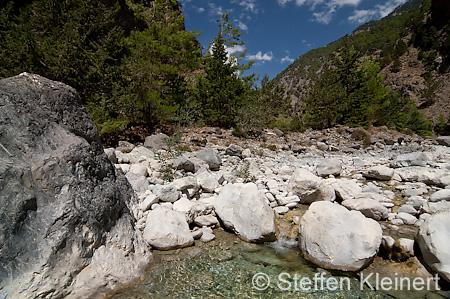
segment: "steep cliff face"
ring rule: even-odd
[[[122,174],[117,172],[104,153],[96,128],[74,89],[64,84],[35,75],[24,73],[18,76],[0,80],[0,298],[89,298],[137,278],[141,274],[151,257],[148,248],[138,232],[134,228],[134,218],[127,207],[134,199],[131,187]]]
[[[357,28],[348,39],[362,55],[380,61],[385,85],[389,86],[391,90],[397,91],[413,100],[419,108],[423,110],[428,118],[436,122],[441,114],[446,121],[450,116],[450,79],[449,69],[450,61],[448,52],[450,48],[448,23],[450,18],[450,2],[443,0],[433,0],[430,9],[426,8],[419,9],[421,1],[412,0],[396,9],[392,14],[380,21],[372,21]],[[300,57],[274,80],[285,88],[292,99],[293,105],[298,112],[308,91],[312,76],[320,74],[323,63],[329,61],[333,52],[339,49],[342,40],[340,39],[325,47],[313,50]],[[404,49],[400,50],[399,45],[404,45]],[[383,49],[379,47],[373,45],[383,45]],[[371,40],[376,35],[377,39]],[[368,35],[369,31],[373,35]]]

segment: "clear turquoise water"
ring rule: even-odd
[[[270,245],[259,245],[246,243],[229,233],[216,229],[216,240],[206,244],[198,242],[193,247],[165,252],[154,252],[155,258],[147,273],[146,279],[135,285],[110,296],[115,299],[124,298],[130,299],[155,298],[330,298],[393,298],[383,293],[374,291],[365,286],[361,288],[360,279],[353,274],[339,273],[332,273],[316,267],[304,259],[297,247],[289,244],[274,243]],[[339,283],[343,277],[343,290],[329,290],[324,282],[322,287],[320,280],[316,280],[317,287],[314,286],[314,277],[323,272],[323,278],[335,277]],[[263,284],[262,278],[256,282],[253,277],[258,273],[264,273],[271,280],[266,290],[257,290],[252,282]],[[301,277],[305,279],[303,285],[299,284]],[[295,288],[295,275],[297,275],[297,288]],[[307,278],[312,283],[308,287]],[[330,283],[330,289],[335,288]],[[280,273],[283,273],[280,281]]]

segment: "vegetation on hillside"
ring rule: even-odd
[[[369,22],[355,29],[352,35],[341,38],[325,47],[312,50],[301,56],[273,80],[276,85],[283,85],[283,82],[302,82],[301,87],[288,90],[288,94],[300,100],[299,111],[305,125],[316,127],[328,127],[338,123],[350,125],[390,125],[401,129],[407,127],[425,134],[430,134],[430,123],[426,121],[421,109],[434,104],[436,93],[440,88],[431,72],[448,73],[450,62],[450,23],[448,15],[433,11],[431,0],[410,0],[383,19]],[[414,103],[404,94],[389,91],[386,86],[381,87],[381,77],[377,75],[380,70],[388,66],[391,73],[400,72],[401,66],[400,58],[412,46],[419,48],[419,59],[423,60],[427,68],[423,76],[425,80],[425,89],[418,96],[424,100],[418,110]],[[354,81],[350,83],[339,71],[339,63],[336,59],[348,48],[351,44],[355,57],[351,58],[355,64],[349,74]],[[372,88],[378,84],[380,88],[370,91],[362,74],[368,75],[371,71],[374,84]]]
[[[381,66],[386,65],[401,55],[405,48],[403,44],[397,45],[398,41],[407,34],[406,27],[411,18],[419,12],[421,0],[412,0],[401,6],[390,15],[380,20],[371,21],[356,28],[350,36],[341,38],[325,46],[310,51],[301,56],[292,64],[277,76],[274,80],[278,82],[284,77],[288,76],[297,78],[305,78],[305,76],[313,76],[322,66],[325,62],[329,61],[334,52],[342,47],[345,39],[354,46],[355,50],[362,55],[371,55],[375,52],[380,52]]]
[[[424,135],[430,134],[431,124],[410,100],[394,92],[389,92],[389,88],[382,83],[382,77],[379,73],[380,69],[379,63],[369,58],[359,59],[361,55],[349,44],[348,40],[344,39],[343,47],[334,54],[334,58],[330,64],[325,65],[320,75],[314,79],[310,89],[304,101],[303,120],[305,125],[320,129],[334,126],[338,124],[355,127],[360,126],[367,127],[371,125],[382,126],[394,126],[399,129],[410,128]]]

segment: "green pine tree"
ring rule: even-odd
[[[220,29],[217,36],[211,44],[209,53],[205,56],[205,74],[198,79],[196,99],[201,104],[203,120],[206,124],[214,126],[227,127],[235,126],[237,123],[237,115],[243,104],[243,97],[249,86],[241,76],[242,71],[250,66],[239,64],[239,58],[242,58],[242,52],[240,56],[232,56],[228,57],[226,49],[239,45],[243,45],[243,41],[239,41],[240,34],[228,20],[228,14],[224,14],[220,20],[218,20]]]

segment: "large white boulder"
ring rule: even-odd
[[[448,282],[450,282],[450,253],[449,249],[450,239],[450,210],[446,210],[435,214],[427,218],[420,228],[416,237],[416,241],[421,251],[425,263],[432,269],[438,273],[444,279]]]
[[[219,195],[216,200],[214,205],[216,213],[226,227],[234,231],[238,236],[247,241],[252,242],[275,241],[275,230],[274,213],[267,203],[264,194],[260,191],[254,183],[248,183],[246,184],[228,184],[222,188]]]
[[[194,240],[190,232],[189,226],[183,213],[161,207],[149,212],[147,216],[145,229],[143,234],[144,238],[153,248],[161,250],[167,250],[189,246],[193,244]]]
[[[335,201],[335,193],[334,189],[323,180],[312,173],[306,169],[298,168],[292,175],[290,179],[287,187],[287,191],[292,193],[300,198],[300,203],[309,204],[318,201]]]
[[[301,219],[299,229],[299,245],[306,259],[323,268],[340,270],[345,271],[356,271],[361,269],[370,264],[377,253],[382,240],[382,231],[381,227],[375,220],[367,218],[359,211],[350,211],[338,204],[329,202],[322,201],[313,203]]]

